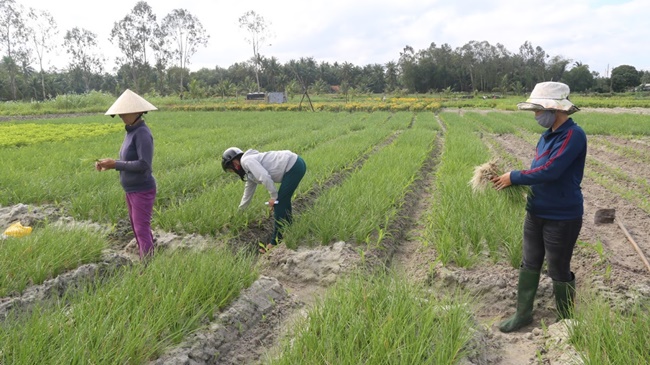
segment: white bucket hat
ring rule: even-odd
[[[572,114],[580,110],[568,99],[570,92],[569,86],[563,83],[557,82],[542,82],[537,84],[536,84],[530,96],[526,101],[517,104],[518,109],[523,110],[531,110],[535,111],[540,110],[558,110],[566,112],[568,114]]]
[[[157,110],[157,108],[153,105],[137,94],[133,92],[129,89],[126,89],[122,94],[113,104],[107,111],[104,115],[109,115],[113,116],[122,114],[137,113],[145,113],[149,111]]]

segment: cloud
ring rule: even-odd
[[[400,53],[407,44],[417,51],[428,48],[431,43],[450,45],[452,49],[459,48],[471,41],[486,41],[493,45],[501,44],[512,53],[517,53],[521,45],[528,40],[534,46],[539,46],[552,56],[560,56],[589,65],[591,70],[602,74],[621,64],[629,64],[640,70],[650,70],[650,63],[646,43],[650,36],[650,29],[645,18],[650,12],[650,3],[645,0],[616,1],[612,0],[534,0],[523,2],[507,0],[478,1],[472,0],[447,1],[437,0],[312,0],[308,2],[293,0],[270,1],[254,0],[223,3],[194,0],[186,0],[180,3],[172,0],[148,1],[159,20],[175,8],[184,8],[197,16],[210,36],[208,47],[199,50],[191,59],[190,69],[222,67],[226,68],[235,63],[250,60],[253,48],[245,41],[245,32],[238,26],[238,18],[250,9],[267,19],[272,33],[260,50],[263,55],[276,58],[283,63],[303,57],[312,57],[318,62],[348,62],[361,66],[398,60]],[[61,36],[75,25],[95,32],[102,42],[102,49],[112,62],[119,51],[107,40],[113,24],[129,14],[137,0],[114,0],[110,2],[93,2],[70,0],[54,3],[49,0],[18,0],[20,4],[50,11],[59,24]]]

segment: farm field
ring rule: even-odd
[[[599,208],[612,208],[642,252],[650,256],[650,120],[646,114],[583,110],[573,116],[590,138],[584,187],[585,219],[572,264],[578,288],[576,321],[556,323],[551,280],[543,275],[538,292],[533,323],[520,332],[501,334],[497,322],[514,312],[525,200],[492,191],[474,192],[469,184],[475,166],[496,158],[503,170],[528,167],[541,129],[528,112],[455,109],[451,111],[298,112],[223,111],[152,112],[145,117],[155,139],[154,174],[159,184],[153,222],[158,254],[146,269],[139,263],[121,188],[115,171],[98,173],[92,168],[95,158],[116,156],[124,134],[120,121],[101,115],[39,119],[22,118],[0,122],[0,226],[3,230],[16,220],[34,229],[28,237],[0,239],[0,364],[65,363],[238,364],[393,363],[416,364],[586,364],[644,363],[650,356],[646,335],[650,329],[650,272],[617,223],[596,225],[592,219]],[[220,169],[220,152],[232,146],[265,150],[290,149],[304,157],[308,170],[294,198],[294,224],[286,230],[284,243],[262,256],[256,249],[272,232],[264,188],[259,187],[248,211],[237,211],[244,183]]]

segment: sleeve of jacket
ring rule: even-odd
[[[535,168],[524,170],[518,170],[512,171],[510,176],[512,184],[517,185],[533,185],[553,181],[559,178],[562,174],[580,154],[584,153],[587,141],[586,136],[582,130],[578,129],[570,129],[554,146],[550,152],[549,160],[543,165]]]
[[[254,181],[247,180],[245,184],[244,194],[243,195],[239,205],[239,209],[242,210],[247,208],[251,201],[256,189],[257,185]]]

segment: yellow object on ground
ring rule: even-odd
[[[14,222],[16,223],[11,224],[4,232],[5,235],[15,237],[21,237],[29,235],[32,231],[32,227],[28,227],[24,226],[19,222]]]

